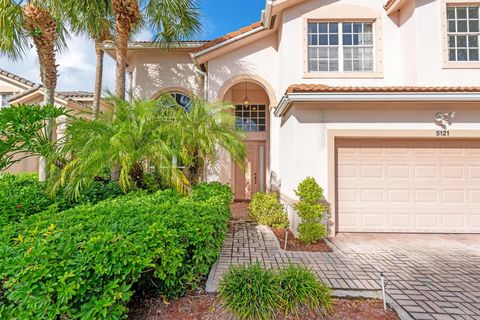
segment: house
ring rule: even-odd
[[[184,42],[167,52],[148,42],[130,43],[128,54],[128,70],[131,75],[131,91],[139,98],[154,98],[162,92],[170,92],[187,98],[192,94],[205,96],[209,101],[222,100],[234,103],[237,125],[247,131],[248,164],[244,173],[223,154],[221,164],[209,173],[210,177],[232,185],[237,200],[248,200],[256,191],[276,191],[288,207],[294,228],[297,222],[293,210],[296,185],[307,176],[313,176],[323,188],[331,209],[332,234],[339,232],[391,232],[480,233],[480,86],[479,31],[480,2],[476,0],[322,0],[268,0],[259,22],[209,42]],[[104,49],[111,53],[114,44],[106,43]]]
[[[44,92],[42,86],[0,68],[0,109],[9,105],[30,104],[42,104],[44,99]],[[93,93],[78,91],[70,92],[55,92],[55,105],[65,107],[70,114],[78,115],[89,116],[93,103]],[[30,157],[16,163],[6,170],[6,172],[14,173],[27,172],[38,172],[38,157]],[[65,119],[57,119],[56,138],[60,137],[65,129],[65,125],[61,125]],[[100,109],[105,110],[108,108],[106,103],[102,100]]]

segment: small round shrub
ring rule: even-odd
[[[311,244],[316,243],[321,240],[322,240],[326,233],[326,230],[325,225],[318,223],[312,222],[314,223],[307,223],[303,222],[299,224],[298,228],[299,238],[303,243],[307,244]]]
[[[295,206],[299,216],[301,218],[301,222],[298,227],[298,231],[301,241],[308,244],[314,243],[320,241],[326,234],[326,227],[323,221],[324,215],[328,208],[320,202],[323,198],[323,190],[312,177],[306,177],[299,185],[296,191],[295,191],[300,200]]]
[[[244,320],[251,319],[257,319],[261,320],[268,319],[272,319],[275,313],[282,308],[283,302],[280,295],[279,279],[276,273],[270,270],[265,270],[258,264],[254,264],[246,267],[240,266],[231,267],[227,272],[220,283],[219,292],[219,296],[226,307],[231,313],[240,319]]]
[[[260,224],[267,225],[274,228],[280,228],[284,229],[288,227],[289,223],[288,217],[285,211],[278,198],[277,194],[273,193],[264,193],[258,192],[253,196],[251,201],[249,205],[249,217],[254,220],[255,220]]]
[[[325,284],[318,280],[310,270],[302,266],[290,265],[288,267],[280,271],[278,275],[280,286],[280,292],[284,305],[283,309],[286,315],[293,313],[297,316],[301,306],[304,305],[312,309],[323,307],[327,310],[331,308],[331,291]]]

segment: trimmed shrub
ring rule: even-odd
[[[46,210],[55,211],[62,211],[81,204],[94,204],[109,198],[113,198],[122,194],[122,192],[116,183],[112,183],[94,182],[89,189],[85,190],[79,199],[75,200],[70,200],[64,197],[61,191],[56,197],[49,197],[45,192],[46,184],[40,181],[39,183],[37,174],[20,174],[16,175],[8,174],[0,174],[0,225],[7,223],[16,221],[29,216]]]
[[[293,313],[298,317],[298,313],[302,304],[312,309],[323,307],[327,309],[331,309],[331,290],[323,283],[316,279],[315,275],[308,269],[302,266],[290,265],[288,267],[280,271],[278,275],[280,287],[280,293],[284,302],[284,311],[286,315]]]
[[[326,228],[323,222],[324,218],[324,214],[328,208],[320,202],[323,198],[323,190],[312,177],[306,177],[299,185],[296,191],[295,191],[300,200],[295,206],[299,216],[301,218],[301,222],[298,227],[299,237],[302,242],[309,244],[317,242],[323,239],[326,234]]]
[[[252,319],[257,319],[261,320],[268,319],[272,319],[275,313],[281,308],[282,304],[281,297],[279,293],[279,281],[277,275],[271,270],[265,270],[258,264],[254,264],[246,267],[240,266],[231,267],[224,276],[220,284],[219,291],[219,295],[228,310],[234,315],[243,320]]]
[[[258,263],[247,266],[234,266],[229,269],[220,282],[219,297],[228,310],[235,316],[243,320],[252,319],[271,319],[282,312],[287,316],[292,313],[298,314],[301,306],[305,306],[314,309],[321,307],[327,310],[331,309],[331,291],[327,286],[317,279],[313,273],[304,267],[291,265],[284,269],[277,271],[263,269]]]
[[[211,186],[220,194],[216,197],[207,185],[200,185],[192,191],[198,201],[190,197],[183,197],[170,189],[150,195],[144,192],[138,192],[107,200],[94,205],[84,205],[60,212],[47,211],[33,215],[17,223],[6,225],[0,234],[0,319],[123,319],[128,311],[126,305],[135,292],[147,292],[152,290],[168,298],[176,297],[195,287],[201,278],[205,276],[219,255],[221,245],[226,235],[232,195],[228,187],[217,185]]]
[[[249,217],[254,220],[255,220],[260,224],[267,225],[274,228],[280,228],[284,229],[289,226],[289,222],[288,217],[283,207],[279,201],[277,194],[273,193],[264,193],[258,192],[253,196],[251,201],[249,205]]]

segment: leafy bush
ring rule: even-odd
[[[168,298],[178,296],[197,284],[200,278],[206,275],[218,257],[221,245],[226,235],[232,197],[228,187],[216,185],[212,186],[220,195],[208,197],[204,193],[213,194],[207,185],[200,185],[192,191],[198,201],[169,190],[150,195],[144,192],[138,192],[107,200],[94,205],[79,206],[63,212],[53,212],[47,211],[33,215],[15,224],[6,225],[0,234],[0,319],[123,319],[127,311],[126,305],[133,293],[154,290]]]
[[[68,209],[81,204],[94,204],[106,199],[115,197],[123,193],[116,183],[111,183],[95,182],[87,189],[82,194],[80,198],[74,201],[64,197],[62,190],[56,197],[49,197],[45,192],[46,184],[38,181],[38,176],[35,174],[21,174],[17,175],[7,174],[0,174],[0,225],[10,222],[15,221],[46,210],[55,211],[60,211]]]
[[[277,272],[264,269],[258,264],[246,266],[232,266],[224,276],[220,284],[219,293],[220,298],[228,310],[234,315],[242,320],[253,319],[271,319],[281,311],[287,315],[291,313],[298,313],[300,307],[305,306],[312,308],[322,307],[329,310],[331,306],[331,291],[327,286],[315,278],[314,274],[306,268],[292,265]]]
[[[18,175],[4,174],[0,174],[0,220],[1,218],[0,224],[2,224],[17,220],[23,217],[31,215],[45,210],[55,202],[52,198],[47,197],[45,193],[45,188],[44,184],[39,182],[37,176],[33,174],[22,174]]]
[[[288,228],[289,222],[287,215],[278,199],[278,196],[274,193],[264,193],[258,192],[253,196],[251,201],[249,205],[249,214],[250,218],[257,221],[261,224],[267,225],[274,228]]]
[[[323,190],[312,177],[306,177],[299,185],[296,191],[295,191],[300,200],[295,206],[296,209],[301,219],[301,223],[299,224],[298,229],[301,241],[308,244],[317,242],[324,238],[326,234],[326,228],[323,222],[325,213],[328,208],[320,202],[323,198]]]
[[[282,305],[281,298],[279,291],[279,283],[278,278],[272,270],[265,270],[258,264],[254,264],[246,267],[238,266],[231,267],[221,281],[219,289],[219,295],[228,310],[234,315],[243,320],[250,319],[271,319],[276,311],[280,309]]]
[[[301,266],[290,265],[279,272],[280,293],[284,302],[284,311],[287,315],[293,312],[297,317],[301,306],[305,305],[313,309],[321,307],[328,309],[331,307],[331,290],[326,285],[319,281],[311,271],[306,268]]]

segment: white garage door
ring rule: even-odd
[[[337,185],[338,213],[337,218],[338,232],[395,232],[480,233],[480,141],[428,140],[411,141],[397,140],[353,140],[337,140]]]

